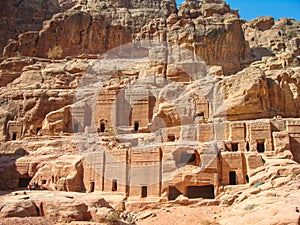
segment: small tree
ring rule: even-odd
[[[48,58],[52,59],[54,62],[54,59],[62,57],[63,51],[61,46],[59,45],[58,45],[54,46],[55,47],[49,49],[47,54]]]
[[[107,216],[105,220],[106,220],[106,224],[113,225],[114,225],[118,224],[119,216],[119,214],[115,211],[111,212],[107,215]]]

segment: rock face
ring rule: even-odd
[[[133,34],[137,32],[150,18],[160,17],[165,18],[171,13],[176,11],[176,5],[175,0],[163,1],[159,0],[143,2],[133,1],[79,1],[75,3],[73,8],[56,15],[50,20],[45,23],[41,31],[30,31],[23,34],[18,37],[18,41],[12,41],[5,47],[4,56],[12,56],[18,54],[29,56],[46,57],[49,50],[56,46],[62,47],[62,55],[57,57],[63,57],[73,55],[78,55],[83,53],[100,54],[120,45],[131,42]]]
[[[53,19],[46,24],[41,32],[28,32],[19,36],[19,42],[12,42],[5,48],[4,55],[8,56],[13,54],[11,52],[19,51],[22,55],[42,57],[46,58],[49,50],[56,46],[60,46],[62,49],[62,55],[58,57],[63,57],[71,55],[78,55],[84,52],[95,54],[103,53],[108,50],[118,46],[120,44],[124,44],[130,42],[131,38],[131,31],[125,27],[119,26],[112,26],[101,16],[94,18],[87,13],[80,11],[71,11],[61,14],[55,15]],[[70,35],[65,36],[66,32]],[[58,31],[54,33],[55,29]]]
[[[220,82],[221,87],[223,94],[226,107],[226,115],[229,120],[234,120],[244,118],[251,118],[255,119],[259,118],[272,117],[279,115],[290,117],[298,117],[300,104],[299,99],[299,91],[297,87],[299,86],[299,75],[298,69],[294,70],[287,70],[283,69],[264,72],[263,66],[265,67],[267,63],[262,62],[261,67],[254,66],[254,65],[240,72],[233,76],[227,78]]]
[[[283,223],[295,223],[299,215],[294,210],[299,201],[300,123],[300,90],[299,23],[291,19],[283,19],[276,21],[271,17],[262,17],[248,22],[240,19],[238,13],[221,0],[191,0],[184,2],[178,10],[174,0],[153,0],[149,1],[129,0],[61,0],[57,2],[45,1],[43,7],[39,1],[9,1],[1,4],[9,9],[0,15],[19,10],[25,18],[20,16],[22,23],[12,19],[13,25],[4,27],[1,42],[4,55],[0,62],[0,190],[24,189],[34,184],[36,190],[14,193],[0,198],[0,217],[20,217],[41,216],[56,222],[69,222],[77,220],[93,220],[100,223],[119,218],[115,211],[133,210],[166,206],[174,204],[188,205],[195,204],[196,208],[205,205],[216,205],[229,206],[220,223],[231,224],[241,219],[235,216],[235,211],[248,223],[275,224],[275,219]],[[261,219],[259,208],[265,209],[266,215],[276,215],[274,220]],[[145,221],[154,214],[150,212],[135,218]],[[123,212],[122,216],[133,219],[134,213]],[[285,206],[286,217],[279,210]],[[35,18],[31,25],[28,18]]]
[[[109,216],[109,213],[114,212],[107,201],[101,196],[92,194],[90,196],[80,193],[68,193],[68,194],[48,192],[49,191],[36,191],[35,193],[31,192],[24,193],[22,192],[17,192],[9,196],[9,199],[2,199],[1,203],[0,218],[2,219],[8,217],[33,217],[42,216],[47,219],[51,219],[52,221],[69,223],[73,221],[84,221],[93,219],[93,220],[101,222],[106,221],[106,217]],[[114,198],[122,201],[122,196]],[[100,221],[99,217],[104,218]],[[100,216],[102,212],[102,217]]]
[[[144,3],[131,1],[125,2],[104,2],[92,3],[88,1],[85,6],[82,2],[77,4],[76,10],[71,10],[54,16],[52,20],[48,21],[40,32],[28,32],[19,36],[18,41],[12,41],[5,47],[4,56],[12,56],[18,54],[29,56],[47,57],[48,51],[56,46],[62,47],[62,55],[56,57],[61,57],[71,55],[78,55],[84,53],[99,54],[118,46],[132,41],[132,35],[136,35],[137,40],[153,40],[167,41],[179,44],[193,51],[209,65],[218,65],[223,67],[223,73],[227,75],[239,71],[245,63],[249,61],[250,52],[247,43],[245,42],[240,20],[237,12],[232,10],[222,1],[214,1],[210,3],[206,3],[201,1],[193,1],[182,4],[178,12],[176,12],[175,1],[156,1]],[[71,34],[65,37],[65,33]],[[139,13],[144,10],[143,14]],[[144,24],[146,26],[141,29]]]
[[[1,22],[0,27],[0,50],[1,52],[9,39],[15,39],[18,35],[23,33],[27,31],[38,31],[42,28],[44,20],[49,20],[55,14],[62,11],[58,1],[56,0],[37,1],[35,0],[23,1],[20,0],[16,1],[2,1],[0,4],[0,8],[6,10],[1,10],[0,17]]]
[[[253,20],[245,23],[243,26],[244,31],[246,40],[249,42],[251,49],[251,53],[255,60],[260,60],[264,56],[272,56],[275,54],[286,51],[296,55],[297,57],[300,53],[299,44],[300,43],[299,36],[299,22],[292,19],[283,18],[275,22],[273,17],[260,17]]]
[[[197,56],[201,58],[209,65],[215,65],[222,66],[224,75],[228,75],[234,73],[240,70],[249,57],[249,49],[248,45],[245,41],[243,32],[241,28],[241,22],[237,12],[230,9],[228,5],[222,1],[213,1],[209,2],[205,1],[187,1],[182,4],[179,9],[178,14],[172,14],[166,19],[155,19],[144,26],[137,38],[141,40],[146,39],[172,42],[180,45],[193,51]]]
[[[49,61],[33,59],[23,59],[19,58],[12,61],[10,59],[6,60],[1,63],[2,71],[1,76],[2,86],[6,85],[9,81],[13,80],[14,81],[8,84],[9,88],[1,93],[2,105],[1,109],[6,116],[4,118],[18,118],[17,120],[22,121],[22,126],[18,125],[20,130],[19,132],[26,133],[29,135],[38,133],[41,129],[43,125],[43,121],[48,113],[61,109],[73,103],[73,90],[77,85],[78,80],[87,66],[88,61],[82,60],[75,60],[66,64],[62,63],[56,64],[49,63]],[[60,131],[70,131],[70,125],[65,124]],[[12,105],[10,100],[14,100]]]
[[[231,224],[240,221],[246,222],[252,224],[276,224],[280,223],[297,224],[299,221],[299,213],[297,210],[299,202],[295,196],[299,194],[299,182],[295,177],[299,176],[299,163],[298,165],[288,160],[270,160],[265,165],[266,170],[262,169],[253,171],[253,180],[250,181],[253,186],[247,190],[243,191],[243,193],[235,199],[232,208],[222,215],[221,224]],[[223,199],[229,198],[229,196],[223,195]],[[260,210],[262,210],[264,211],[264,216],[262,216]],[[234,216],[237,212],[240,216]],[[257,211],[258,206],[261,209]]]
[[[12,203],[13,202],[7,203],[1,202],[1,212],[0,217],[4,218],[7,217],[33,217],[38,215],[34,204],[32,201],[26,201],[26,200],[22,202],[18,202]]]

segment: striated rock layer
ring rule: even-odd
[[[297,223],[299,219],[299,208],[300,118],[300,89],[299,22],[291,19],[282,19],[276,21],[271,17],[261,17],[251,21],[240,20],[238,13],[221,0],[191,0],[184,2],[178,10],[174,0],[153,0],[149,1],[127,0],[61,0],[57,1],[45,1],[42,6],[40,1],[8,1],[0,4],[8,10],[0,12],[4,22],[0,42],[4,57],[0,60],[0,188],[9,192],[13,189],[24,189],[4,196],[0,199],[0,218],[43,216],[45,224],[50,220],[56,222],[86,221],[93,220],[100,223],[118,219],[118,213],[122,212],[122,218],[128,222],[156,223],[153,212],[134,213],[133,211],[181,205],[193,205],[196,210],[203,206],[226,207],[210,216],[217,222],[231,224],[238,221],[256,224]],[[8,13],[19,12],[19,17],[8,18]],[[28,185],[42,190],[25,191]],[[261,218],[263,208],[266,214],[275,218]],[[173,223],[170,216],[167,224]]]
[[[17,38],[18,35],[23,33],[27,31],[38,31],[42,29],[43,21],[51,19],[53,15],[62,11],[59,2],[56,0],[48,0],[44,1],[30,0],[26,1],[18,0],[16,1],[1,1],[0,6],[1,10],[0,15],[1,24],[0,22],[0,51],[2,51],[8,40]]]
[[[181,5],[177,14],[171,14],[168,18],[164,19],[162,18],[153,20],[143,27],[137,38],[140,40],[146,39],[153,40],[166,41],[178,44],[193,51],[197,56],[201,58],[209,65],[216,65],[221,66],[225,75],[228,75],[239,71],[248,60],[250,56],[249,44],[245,41],[243,32],[241,27],[242,23],[237,12],[238,11],[231,10],[227,4],[222,1],[214,1],[210,2],[204,1],[187,1]]]
[[[83,53],[100,54],[117,46],[131,42],[133,34],[139,31],[141,27],[150,19],[160,17],[165,18],[171,13],[176,13],[175,0],[163,1],[159,0],[143,2],[133,1],[76,1],[69,5],[64,1],[61,2],[63,8],[69,8],[65,12],[54,15],[53,18],[45,23],[40,31],[29,31],[20,35],[17,41],[10,41],[4,50],[4,56],[12,56],[18,54],[29,56],[46,57],[49,50],[55,46],[59,46],[63,49],[61,57],[78,55]]]

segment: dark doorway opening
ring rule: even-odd
[[[112,191],[117,191],[117,179],[113,179],[112,182]]]
[[[214,191],[214,187],[213,185],[210,185],[206,186],[188,186],[187,189],[187,197],[190,198],[200,198],[209,199],[213,199],[215,198]]]
[[[105,132],[105,123],[100,123],[100,131],[101,133]]]
[[[36,128],[36,134],[38,134],[41,129],[41,127],[37,127],[39,128]]]
[[[91,182],[90,185],[89,192],[94,192],[95,186],[95,182]]]
[[[31,178],[19,178],[19,182],[18,186],[24,188],[28,186],[31,180]]]
[[[246,151],[249,152],[250,151],[250,147],[248,141],[246,144]]]
[[[168,134],[168,141],[170,142],[174,142],[175,140],[175,135],[173,134]]]
[[[257,142],[257,150],[260,154],[261,153],[265,152],[265,147],[264,142]]]
[[[12,139],[12,140],[16,140],[17,138],[17,132],[13,132]]]
[[[250,176],[246,175],[246,182],[249,183],[249,177]]]
[[[229,184],[232,185],[236,185],[237,184],[236,181],[236,172],[234,171],[230,171],[229,174]]]
[[[231,145],[231,149],[233,152],[237,152],[239,150],[239,146],[238,143],[232,143]]]
[[[79,129],[79,127],[78,123],[75,123],[73,126],[73,131],[74,133],[78,133]]]
[[[142,198],[146,198],[147,196],[147,186],[142,186],[141,189],[141,196]]]
[[[136,121],[134,123],[134,131],[137,132],[138,132],[139,128],[139,123],[140,122]]]
[[[169,187],[168,200],[175,200],[178,196],[182,194],[176,187],[172,186]]]

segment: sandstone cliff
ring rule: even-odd
[[[234,73],[240,70],[249,59],[249,47],[247,42],[245,41],[243,32],[241,26],[242,25],[237,11],[231,10],[227,4],[222,1],[213,1],[209,2],[205,1],[187,1],[181,5],[177,14],[172,14],[166,19],[155,19],[143,27],[141,31],[137,36],[137,39],[141,40],[146,39],[153,40],[166,41],[178,44],[193,51],[197,56],[201,58],[209,65],[215,65],[222,66],[223,72],[226,75]]]
[[[78,55],[83,53],[96,54],[101,54],[120,45],[131,42],[133,34],[139,31],[141,27],[150,19],[160,17],[165,18],[171,13],[176,12],[175,0],[165,1],[154,0],[145,2],[133,1],[77,1],[73,2],[69,5],[64,1],[60,2],[67,11],[54,15],[52,19],[45,22],[40,31],[29,31],[20,35],[17,41],[10,41],[4,50],[4,56],[13,56],[17,54],[28,56],[46,57],[49,50],[56,46],[62,47],[62,53],[61,57]]]
[[[273,56],[273,55],[288,51],[296,56],[298,56],[300,52],[299,47],[300,40],[299,39],[299,22],[292,19],[283,18],[276,21],[271,17],[261,17],[245,23],[243,26],[245,33],[245,39],[249,42],[251,49],[251,53],[255,60],[260,60],[264,56]]]
[[[46,196],[34,191],[27,195],[18,192],[5,196],[0,206],[0,217],[23,216],[43,216],[56,222],[70,222],[74,220],[94,220],[102,223],[108,215],[115,211],[133,210],[175,205],[192,205],[196,208],[205,205],[221,205],[227,207],[223,218],[211,217],[224,225],[240,219],[233,215],[236,211],[250,224],[255,216],[254,223],[277,224],[260,217],[258,208],[266,209],[267,215],[275,215],[277,220],[283,223],[293,223],[300,217],[295,210],[299,201],[300,125],[300,91],[299,22],[292,19],[282,19],[276,21],[271,17],[261,17],[251,21],[241,20],[237,11],[233,10],[223,0],[187,0],[177,10],[175,0],[86,0],[32,1],[3,1],[0,6],[8,10],[1,11],[0,48],[3,53],[0,63],[0,189],[8,190],[25,188],[29,184],[37,183],[40,188],[71,193],[47,192]],[[145,215],[131,213],[130,218],[139,222],[145,220]],[[285,219],[279,209],[283,206],[289,214]],[[52,57],[48,51],[56,49]],[[97,192],[86,194],[73,192]],[[290,206],[285,202],[285,198],[291,202]]]
[[[8,40],[17,38],[18,35],[23,33],[27,31],[38,31],[42,29],[43,21],[51,19],[53,15],[62,11],[59,3],[57,0],[53,0],[39,1],[33,0],[25,1],[19,0],[17,1],[1,1],[0,6],[1,10],[0,17],[1,21],[0,28],[0,51],[2,51]]]

